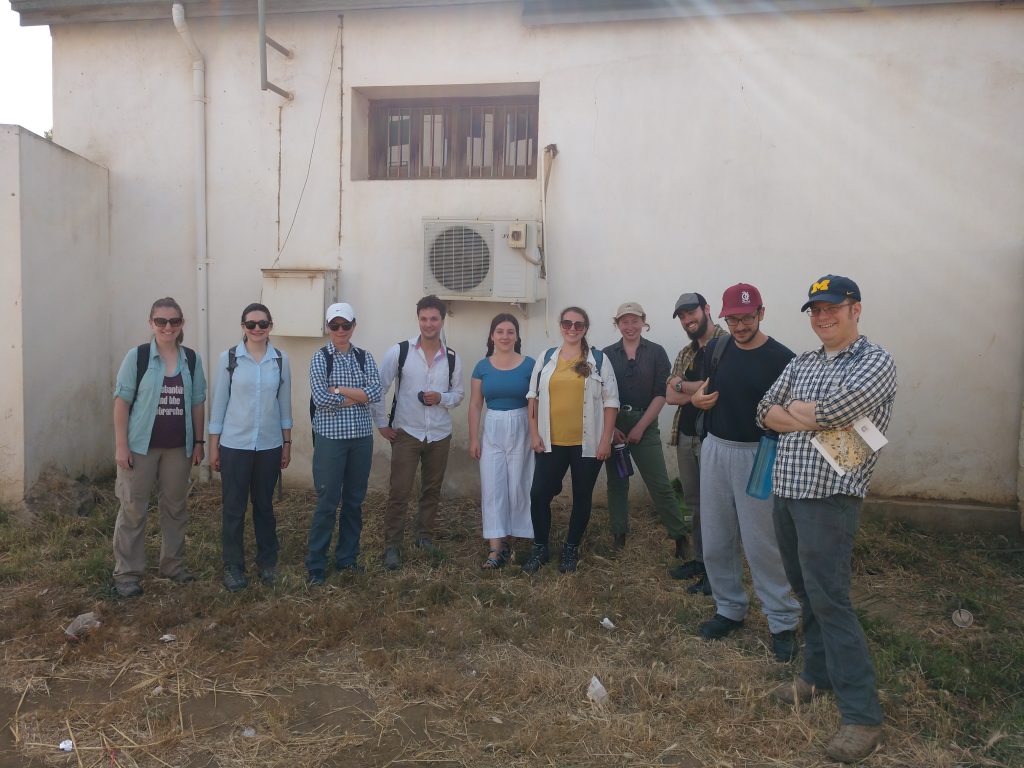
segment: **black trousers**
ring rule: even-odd
[[[224,566],[237,566],[245,569],[244,538],[246,509],[251,496],[253,522],[256,544],[256,565],[258,569],[276,567],[279,547],[273,508],[273,493],[280,471],[282,447],[258,451],[241,450],[220,446],[222,491],[222,554]]]
[[[551,502],[561,491],[563,479],[567,470],[571,471],[572,485],[572,509],[566,541],[570,545],[579,546],[591,517],[593,490],[603,463],[594,457],[582,457],[582,445],[560,446],[551,446],[551,453],[537,453],[531,492],[531,515],[536,543],[548,545],[551,523]]]

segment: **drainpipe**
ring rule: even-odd
[[[182,3],[178,2],[172,6],[172,20],[187,49],[192,60],[194,121],[194,174],[195,262],[197,281],[198,349],[208,368],[210,363],[209,342],[209,317],[208,308],[209,292],[207,232],[206,131],[205,60],[194,40],[185,18],[185,11]],[[209,465],[205,460],[200,471],[201,480],[208,481],[210,476]],[[208,415],[209,397],[206,402]]]

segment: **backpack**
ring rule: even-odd
[[[734,340],[731,334],[726,334],[725,336],[710,340],[708,344],[711,354],[705,378],[709,380],[709,388],[714,392],[714,382],[710,381],[715,374],[719,363],[726,350]],[[706,418],[708,411],[700,410],[695,421],[695,428],[696,436],[702,440],[707,435]]]
[[[538,372],[533,389],[535,396],[539,394],[539,382],[541,373],[543,369],[548,363],[557,349],[557,347],[552,347],[545,351],[542,365]],[[590,351],[594,357],[598,374],[602,371],[604,355],[603,351],[595,347],[590,347]]]
[[[137,353],[136,380],[135,389],[129,409],[133,408],[141,382],[149,366],[150,358],[150,343],[140,344],[136,349]],[[181,347],[184,351],[189,372],[191,377],[194,378],[197,358],[195,351],[187,347]]]
[[[321,354],[324,358],[326,371],[325,376],[325,381],[329,382],[333,369],[333,355],[329,350],[329,345],[319,349],[316,354]],[[366,359],[366,351],[353,345],[351,348],[361,369],[365,375]],[[309,402],[309,406],[311,425],[315,415],[316,409],[316,405],[311,394]],[[315,442],[315,431],[312,436]]]
[[[230,400],[231,387],[233,380],[233,375],[234,371],[237,367],[237,360],[236,347],[233,346],[227,350],[228,360],[227,371],[229,375],[229,398]],[[282,357],[280,351],[275,359],[279,373],[279,378],[278,393],[283,382],[282,363]]]
[[[404,340],[399,343],[399,351],[398,366],[395,381],[395,387],[391,409],[388,418],[388,428],[392,428],[393,423],[397,406],[397,399],[401,383],[402,373],[408,354],[410,345],[408,340]],[[446,353],[448,369],[448,389],[450,392],[453,382],[453,377],[456,355],[455,350],[446,346]]]

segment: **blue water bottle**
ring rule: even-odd
[[[760,438],[751,473],[745,490],[748,495],[758,499],[768,499],[772,492],[772,476],[778,445],[778,435],[773,432],[768,432]]]

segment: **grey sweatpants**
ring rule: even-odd
[[[750,602],[744,588],[741,545],[750,567],[755,592],[760,600],[772,634],[797,628],[801,610],[787,579],[777,542],[772,512],[773,499],[760,500],[747,495],[745,491],[758,444],[726,441],[709,434],[703,442],[700,461],[701,521],[704,561],[718,613],[730,619],[743,620]]]

